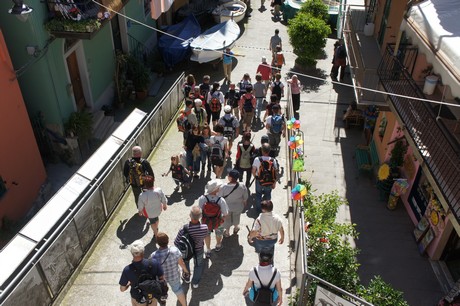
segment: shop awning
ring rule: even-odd
[[[460,12],[458,0],[428,0],[412,6],[408,13],[408,17],[402,21],[401,29],[405,31],[407,36],[412,39],[412,43],[418,46],[421,52],[425,54],[428,62],[432,64],[434,72],[440,75],[442,79],[442,83],[450,86],[453,97],[460,97]]]
[[[172,5],[174,1],[175,0],[152,0],[151,3],[151,17],[156,20],[160,17],[161,14],[168,11]]]

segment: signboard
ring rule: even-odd
[[[357,306],[357,304],[355,304],[344,299],[337,295],[322,287],[318,286],[317,286],[315,298],[314,303],[315,306]]]

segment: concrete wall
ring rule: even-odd
[[[46,178],[46,174],[29,119],[19,86],[14,73],[12,64],[6,46],[1,29],[0,30],[0,91],[1,95],[0,110],[0,137],[1,141],[0,154],[0,175],[5,182],[7,190],[0,198],[0,228],[4,217],[13,220],[18,220],[26,214],[31,207],[39,191],[40,187],[44,182]]]
[[[143,146],[147,157],[175,117],[182,100],[181,84],[185,81],[183,73],[150,115],[136,109],[88,160],[0,253],[0,305],[48,305],[55,299],[91,247],[97,236],[117,206],[127,187],[122,172],[124,162],[130,155],[133,144]]]

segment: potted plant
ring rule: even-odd
[[[297,68],[302,68],[307,67],[314,68],[318,58],[320,58],[323,53],[323,49],[326,45],[326,39],[331,33],[330,27],[325,20],[321,9],[321,4],[316,4],[314,5],[306,6],[302,8],[296,16],[288,21],[288,33],[290,42],[293,47],[295,53],[298,57],[296,60],[296,64]]]
[[[114,76],[115,88],[115,98],[116,104],[118,108],[124,108],[124,99],[127,95],[127,79],[126,81],[127,67],[128,55],[120,51],[117,51],[115,58],[116,67]]]
[[[150,78],[148,69],[143,65],[141,64],[136,67],[134,74],[133,81],[136,93],[136,96],[138,100],[144,100],[147,96],[148,85],[150,84]]]

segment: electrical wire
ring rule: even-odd
[[[291,70],[288,70],[288,73],[299,75],[308,78],[325,82],[330,82],[337,85],[349,87],[371,92],[403,98],[424,102],[455,107],[460,107],[460,105],[446,102],[433,100],[422,98],[404,95],[395,93],[387,92],[375,89],[368,88],[351,84],[347,84],[332,80],[328,81],[327,79],[322,78],[311,75],[305,74]],[[141,25],[158,32],[169,36],[184,42],[188,40],[186,40],[166,32],[160,30],[155,28],[135,19],[118,12],[117,11],[102,4],[97,2],[96,0],[91,0],[96,4],[116,14]],[[277,67],[272,66],[268,64],[261,64],[264,66],[269,67],[272,69],[277,69]],[[224,52],[215,50],[218,53],[224,54]],[[227,54],[228,56],[235,57],[237,56]],[[245,48],[241,46],[237,47]]]

